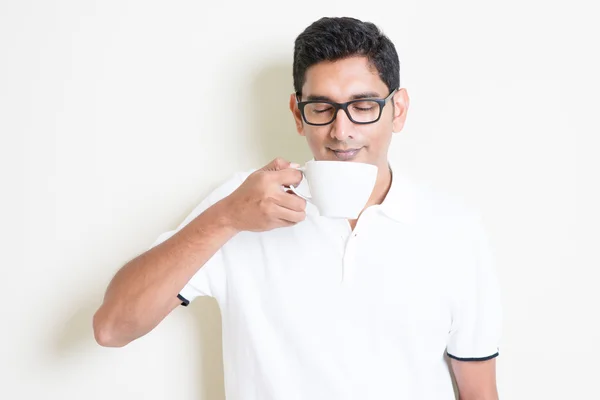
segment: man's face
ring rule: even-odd
[[[303,120],[294,94],[290,99],[290,108],[294,115],[298,134],[305,136],[315,160],[335,160],[363,162],[383,167],[387,166],[387,154],[393,132],[399,132],[403,127],[409,103],[408,96],[405,89],[400,89],[385,105],[380,119],[376,123],[362,125],[353,123],[343,110],[339,110],[334,121],[328,125],[320,126],[309,125]],[[325,61],[312,66],[306,72],[306,78],[302,91],[302,101],[317,97],[340,103],[346,102],[366,94],[370,98],[384,99],[389,95],[389,89],[379,76],[375,67],[369,65],[366,57],[352,57],[334,62]]]

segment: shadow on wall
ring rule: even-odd
[[[312,156],[304,138],[297,134],[293,117],[289,109],[290,95],[293,91],[293,84],[290,61],[267,64],[249,76],[248,86],[240,90],[248,96],[245,103],[251,109],[249,121],[250,148],[246,151],[256,151],[258,159],[267,163],[277,156],[301,164],[309,160]],[[197,362],[202,372],[197,381],[200,387],[196,388],[196,393],[203,393],[201,398],[213,400],[225,400],[224,390],[222,338],[222,321],[219,306],[214,299],[200,297],[189,306],[199,330],[198,335],[200,354],[197,354]],[[65,321],[64,329],[58,335],[53,350],[62,356],[69,355],[77,356],[83,353],[91,346],[95,346],[91,321],[98,306],[96,297],[93,302],[79,306],[72,317]],[[135,258],[139,254],[132,254],[129,259]],[[106,271],[112,275],[115,271]]]
[[[64,323],[63,329],[59,332],[54,341],[54,352],[53,356],[65,357],[70,356],[78,356],[85,353],[91,346],[96,346],[92,325],[92,318],[98,307],[97,301],[91,301],[87,302],[78,302],[76,309],[73,313]],[[53,357],[52,360],[56,359]]]
[[[199,348],[201,352],[197,357],[200,369],[202,373],[197,382],[201,385],[196,391],[196,393],[202,393],[202,399],[213,400],[225,400],[224,381],[223,355],[222,346],[222,321],[220,311],[218,304],[214,298],[204,297],[199,297],[189,306],[199,329],[199,337],[201,341]]]
[[[188,307],[194,318],[194,322],[198,327],[197,337],[200,342],[198,348],[201,352],[195,360],[202,372],[196,381],[201,386],[195,389],[195,393],[202,393],[200,398],[210,400],[225,400],[222,355],[222,336],[220,310],[215,299],[207,297],[199,297]],[[71,317],[65,322],[64,327],[58,334],[55,340],[53,352],[48,359],[49,367],[56,368],[56,359],[73,358],[82,359],[92,348],[98,345],[94,342],[91,320],[98,306],[97,302],[89,302],[88,304],[80,305]]]
[[[313,157],[304,137],[300,136],[296,130],[293,116],[289,108],[290,95],[294,92],[291,60],[282,61],[267,64],[250,76],[251,87],[245,89],[248,96],[246,104],[251,107],[250,117],[251,133],[256,143],[256,148],[260,155],[260,159],[265,164],[277,157],[282,157],[290,161],[302,164]]]

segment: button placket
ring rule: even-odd
[[[346,247],[342,263],[342,270],[341,283],[346,283],[350,280],[354,266],[355,247],[351,236],[348,241]]]
[[[359,235],[359,223],[355,227],[354,231],[351,232],[346,242],[344,254],[342,262],[342,270],[341,283],[348,284],[352,279],[355,273],[356,267],[357,238]]]

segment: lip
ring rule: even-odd
[[[337,159],[344,161],[352,160],[359,153],[362,148],[350,149],[342,149],[338,150],[329,148],[330,151],[334,154]]]

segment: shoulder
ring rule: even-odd
[[[482,214],[480,208],[472,202],[459,194],[450,192],[438,186],[433,185],[426,182],[415,182],[414,184],[418,207],[418,213],[423,221],[441,231],[452,235],[458,237],[472,236],[474,234],[478,234],[483,230]]]
[[[448,282],[453,282],[450,286],[455,288],[469,286],[477,276],[475,272],[493,265],[494,249],[480,208],[467,198],[455,193],[451,193],[437,187],[426,185],[419,185],[420,214],[425,216],[419,219],[424,222],[424,236],[435,252],[445,273]]]

